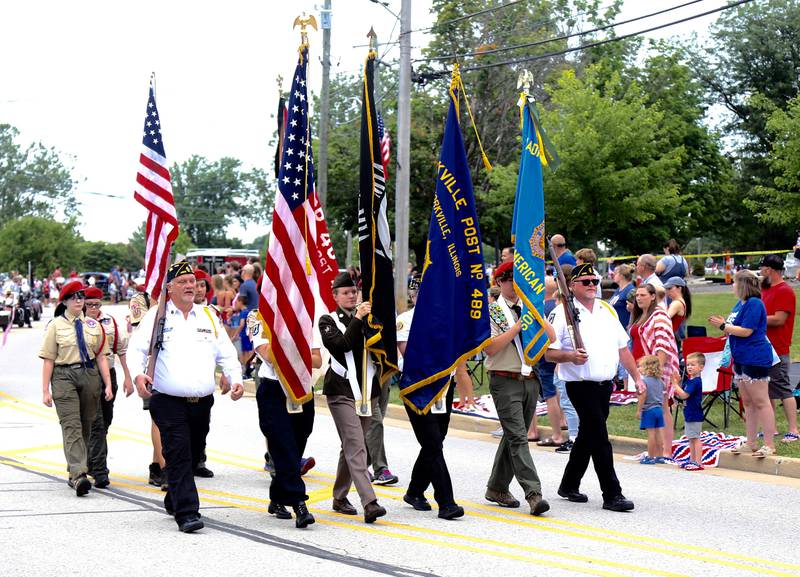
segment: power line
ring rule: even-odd
[[[488,13],[517,4],[527,0],[514,0],[504,4],[484,9],[476,12],[451,19],[434,25],[429,27],[412,30],[409,32],[423,32],[450,25],[466,19],[472,18],[483,14]]]
[[[461,73],[481,70],[500,66],[511,65],[541,60],[584,50],[623,40],[657,30],[673,26],[685,22],[742,5],[754,0],[741,0],[712,10],[635,32],[571,48],[539,55],[475,66],[460,68]],[[449,70],[419,74],[418,79],[422,82],[443,77],[450,74]]]
[[[640,20],[646,19],[704,1],[705,0],[691,0],[691,1],[655,12],[629,19],[607,24],[587,30],[572,33],[544,40],[481,51],[477,51],[460,54],[454,54],[416,59],[414,62],[419,62],[449,60],[472,56],[483,56],[489,54],[504,52],[524,48],[528,48],[543,45],[589,34]]]

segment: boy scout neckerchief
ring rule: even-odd
[[[75,318],[75,328],[79,351],[83,368],[92,368],[92,361],[89,355],[84,336],[83,324],[80,318]]]
[[[525,363],[520,335],[518,333],[513,340],[514,345],[521,363],[521,374],[526,377],[531,375],[533,369],[529,364]],[[513,326],[516,322],[513,314],[508,304],[506,303],[505,298],[501,295],[496,302],[500,307],[504,314],[509,328]]]

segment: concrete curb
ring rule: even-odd
[[[719,458],[719,468],[786,477],[800,479],[800,459],[788,457],[774,456],[761,459],[752,457],[748,455],[737,455],[727,452],[722,452]],[[450,423],[450,428],[469,432],[489,434],[498,428],[499,423],[493,420],[466,416],[452,413]],[[646,440],[611,435],[610,439],[615,453],[623,455],[634,455],[646,450]],[[389,419],[407,421],[407,415],[404,407],[396,404],[390,404],[387,408],[387,415]],[[314,398],[316,407],[327,409],[324,395],[318,394]],[[255,383],[251,378],[244,382],[246,393],[255,394]],[[540,436],[550,436],[552,432],[551,427],[539,426]]]

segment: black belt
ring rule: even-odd
[[[56,365],[57,368],[73,369],[73,370],[86,368],[93,369],[94,367],[94,362],[90,362],[85,366],[81,363],[68,364],[64,364]]]
[[[173,398],[177,399],[184,400],[188,403],[198,403],[201,399],[205,398],[209,395],[202,397],[185,397],[166,394],[154,389],[150,392],[153,396],[158,395],[162,395]]]

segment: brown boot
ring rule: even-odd
[[[518,508],[520,505],[519,501],[515,499],[511,493],[507,491],[500,491],[489,488],[487,488],[485,496],[486,500],[496,503],[503,507],[512,508]]]
[[[333,498],[333,510],[336,512],[347,515],[356,515],[357,511],[347,498],[341,499],[337,499]]]
[[[376,500],[369,503],[364,506],[364,517],[365,523],[374,523],[376,519],[385,515],[387,510],[378,504],[377,500]]]
[[[541,515],[550,509],[549,503],[541,497],[543,496],[539,494],[532,494],[526,498],[531,510],[531,515],[535,516],[539,516]]]

